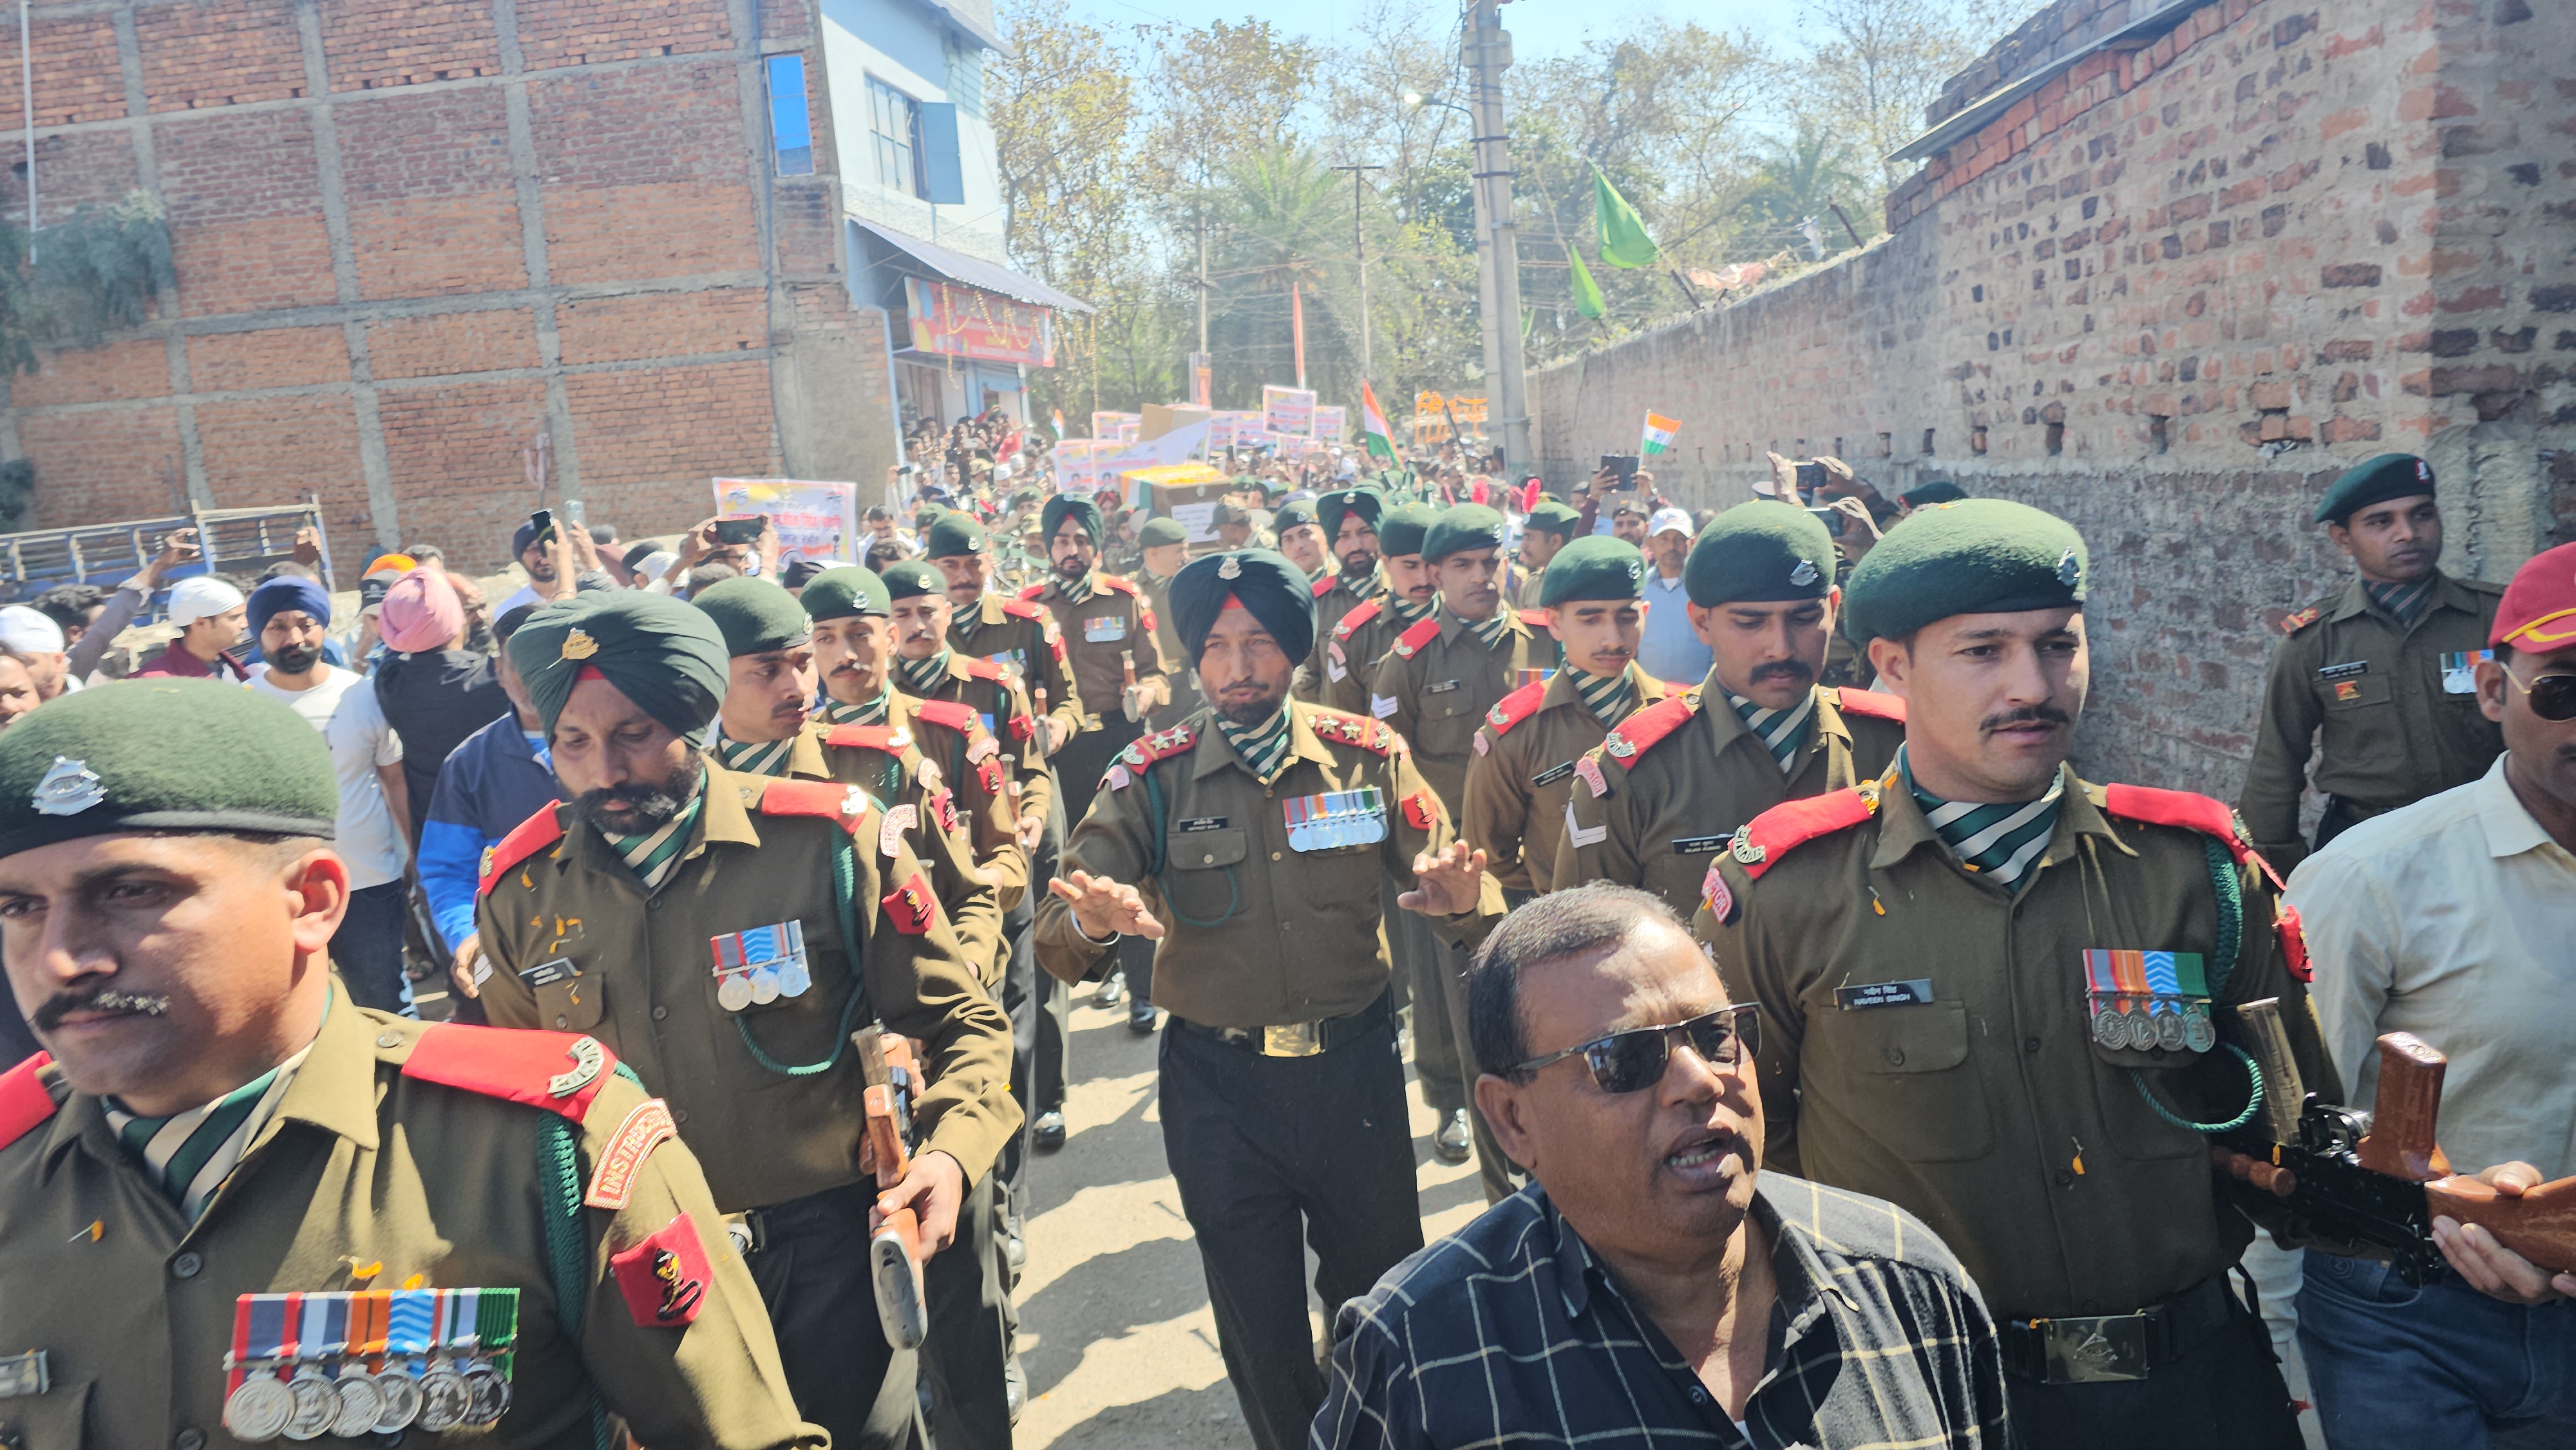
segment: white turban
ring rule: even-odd
[[[245,604],[245,595],[231,584],[209,576],[194,576],[182,580],[171,587],[167,618],[170,624],[182,628],[198,620],[218,615]]]
[[[24,605],[0,606],[0,648],[18,654],[41,655],[62,654],[66,649],[65,637],[59,624],[38,610]]]

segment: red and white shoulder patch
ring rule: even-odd
[[[974,678],[991,682],[1000,682],[1009,679],[1008,672],[999,665],[980,657],[958,656],[958,660],[968,675]]]
[[[1401,740],[1391,728],[1380,722],[1325,707],[1310,707],[1309,726],[1319,739],[1357,746],[1383,757],[1403,748]]]
[[[1052,612],[1033,602],[1035,590],[1043,586],[1034,586],[1017,597],[1003,602],[1002,609],[1005,614],[1021,619],[1045,622],[1051,622],[1053,618]]]
[[[1605,738],[1603,749],[1623,765],[1666,738],[1697,713],[1700,703],[1696,693],[1666,698],[1633,713]]]
[[[1335,639],[1345,641],[1379,615],[1382,608],[1382,600],[1373,599],[1363,603],[1346,613],[1332,631]]]
[[[1517,612],[1519,621],[1524,627],[1535,630],[1552,630],[1553,618],[1553,611],[1549,609],[1525,609]]]
[[[1907,718],[1905,700],[1891,694],[1845,686],[1836,689],[1836,704],[1839,712],[1903,724]]]
[[[1524,685],[1510,692],[1489,709],[1485,719],[1497,736],[1506,734],[1518,724],[1536,713],[1547,688],[1547,681],[1541,680]]]
[[[1312,582],[1310,589],[1313,597],[1319,601],[1328,596],[1337,585],[1339,576],[1325,575]]]
[[[1749,879],[1757,879],[1773,864],[1801,845],[1863,823],[1877,813],[1879,798],[1875,781],[1864,785],[1785,802],[1768,810],[1737,830],[1728,848]]]
[[[1034,601],[1040,598],[1046,587],[1044,583],[1028,585],[1020,591],[1017,597],[1019,601]]]
[[[659,1143],[676,1137],[676,1124],[664,1100],[654,1097],[630,1110],[598,1155],[583,1200],[586,1206],[612,1211],[622,1210],[628,1205],[643,1161]]]
[[[1399,657],[1410,658],[1438,635],[1440,627],[1437,616],[1424,618],[1399,636],[1394,646],[1394,651]]]
[[[868,749],[898,757],[911,742],[909,733],[895,726],[842,724],[829,727],[824,736],[825,744],[836,747]]]
[[[540,808],[485,853],[478,888],[480,894],[488,894],[494,885],[511,870],[563,838],[564,832],[556,804],[551,803]]]
[[[613,1053],[591,1036],[558,1032],[492,1028],[443,1021],[423,1029],[402,1067],[403,1076],[545,1109],[581,1123],[617,1063]]]
[[[916,717],[923,722],[944,727],[970,736],[981,731],[980,715],[974,709],[960,702],[946,701],[924,701],[915,711]]]
[[[611,1257],[613,1276],[636,1326],[650,1328],[685,1328],[698,1317],[711,1281],[711,1270],[705,1248],[693,1220],[684,1212],[655,1234]]]

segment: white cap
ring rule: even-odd
[[[1650,519],[1648,532],[1650,537],[1667,531],[1677,532],[1687,537],[1693,533],[1690,514],[1676,507],[1668,507],[1656,511]]]
[[[207,576],[194,576],[182,580],[171,587],[167,616],[168,623],[182,628],[198,620],[218,615],[245,604],[245,597],[240,590],[222,580]]]
[[[14,604],[0,608],[0,647],[15,653],[42,655],[63,653],[67,648],[62,628],[53,619],[32,607]]]
[[[994,464],[992,471],[992,479],[997,484],[1012,477],[1014,472],[1012,465],[1008,461]]]
[[[658,550],[644,557],[633,571],[649,579],[658,579],[679,559],[676,551]]]

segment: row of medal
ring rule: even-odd
[[[431,1434],[495,1426],[509,1409],[519,1289],[466,1289],[254,1294],[238,1296],[222,1424],[234,1438],[248,1443],[389,1434],[416,1427]]]
[[[2217,1044],[2217,1034],[2211,1015],[2202,957],[2199,953],[2151,952],[2094,949],[2085,951],[2088,1013],[2093,1040],[2107,1049],[2207,1052]]]
[[[1374,787],[1289,798],[1282,802],[1291,849],[1302,852],[1378,844],[1387,838],[1385,795],[1381,788]]]
[[[726,1011],[738,1013],[750,1007],[802,996],[812,985],[800,919],[710,938],[719,1003]]]

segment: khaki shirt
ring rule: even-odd
[[[2301,794],[2314,745],[2316,788],[2375,814],[2475,780],[2503,750],[2500,728],[2480,713],[2472,684],[2450,689],[2442,671],[2442,655],[2484,651],[2502,591],[2498,585],[2438,576],[2429,603],[2410,628],[2372,603],[2360,579],[2282,622],[2290,634],[2274,651],[2240,808],[2257,846],[2286,871],[2307,854],[2297,828]]]
[[[924,701],[898,688],[892,691],[886,724],[908,735],[927,761],[934,790],[943,784],[954,791],[957,809],[966,823],[975,859],[1006,912],[1019,901],[1029,885],[1029,857],[1017,843],[1016,820],[1009,807],[1007,779],[999,762],[1001,743],[970,719],[962,730],[922,716]],[[852,784],[870,784],[881,769],[881,758],[872,750],[849,755],[833,750],[834,778]]]
[[[1350,713],[1368,714],[1370,706],[1370,684],[1376,669],[1406,626],[1398,622],[1392,607],[1393,595],[1382,592],[1351,610],[1326,629],[1319,614],[1323,671],[1317,703]]]
[[[1149,729],[1166,729],[1186,719],[1201,703],[1196,677],[1179,637],[1169,597],[1170,579],[1159,579],[1140,568],[1133,578],[1142,591],[1154,621],[1153,634],[1169,675],[1171,699],[1150,714],[1146,723]]]
[[[2247,1105],[2248,1075],[2230,1052],[2106,1050],[2090,1037],[2083,952],[2093,949],[2201,952],[2221,1005],[2275,997],[2307,1087],[2341,1101],[2302,987],[2285,967],[2273,926],[2274,893],[2258,872],[2220,856],[2243,904],[2233,970],[2219,986],[2221,909],[2203,834],[2108,816],[2101,792],[2064,769],[2064,798],[2051,844],[2017,895],[1961,867],[1902,784],[1859,788],[1878,805],[1855,825],[1806,839],[1763,829],[1789,812],[1754,823],[1754,839],[1770,839],[1762,876],[1753,881],[1733,850],[1718,859],[1735,918],[1724,924],[1703,907],[1697,922],[1735,999],[1762,1003],[1759,1077],[1767,1118],[1766,1166],[1894,1202],[1921,1217],[1959,1255],[1999,1319],[2129,1313],[2234,1265],[2252,1227],[2215,1194],[2207,1140],[2158,1116],[2138,1092],[2142,1080],[2169,1109],[2205,1123],[2229,1120]],[[1930,1001],[1847,1007],[1838,988],[1921,981]]]
[[[1053,614],[1041,607],[987,591],[971,609],[961,609],[953,616],[947,640],[961,653],[1010,665],[1033,700],[1044,694],[1046,718],[1054,720],[1065,740],[1080,732],[1085,707],[1070,671],[1066,646]]]
[[[494,1025],[588,1032],[609,1046],[670,1103],[683,1139],[699,1154],[718,1204],[729,1212],[778,1203],[860,1180],[864,1084],[846,1035],[873,1018],[923,1043],[928,1086],[913,1106],[924,1148],[950,1152],[972,1181],[988,1169],[1022,1112],[1007,1090],[1011,1031],[935,902],[925,928],[906,934],[883,901],[923,868],[899,838],[885,851],[876,810],[851,821],[756,813],[771,788],[793,784],[710,767],[702,815],[680,865],[648,899],[637,876],[586,823],[559,807],[566,834],[491,878],[477,910],[482,946],[497,967],[482,996]],[[791,921],[801,924],[813,987],[734,1014],[719,1004],[712,943],[716,937]],[[859,942],[845,936],[834,886],[836,835],[851,839]],[[832,1061],[828,1071],[793,1077],[763,1064],[760,1055],[784,1067]],[[864,991],[866,1005],[850,1011],[852,992]]]
[[[1521,569],[1519,582],[1512,598],[1516,607],[1533,609],[1542,607],[1541,598],[1544,588],[1545,565],[1529,568],[1519,566],[1515,560],[1515,567]]]
[[[1096,572],[1090,576],[1092,598],[1078,605],[1066,598],[1063,583],[1055,579],[1024,592],[1022,600],[1041,604],[1053,614],[1069,658],[1073,681],[1088,710],[1084,728],[1099,728],[1098,722],[1121,713],[1126,664],[1121,656],[1131,656],[1137,682],[1145,687],[1150,707],[1168,703],[1171,697],[1165,662],[1155,636],[1153,616],[1140,588],[1125,578]]]
[[[971,659],[960,651],[953,652],[945,679],[931,689],[927,699],[965,704],[979,713],[981,728],[996,738],[1002,756],[1008,757],[1006,788],[1002,801],[1004,819],[1015,819],[1009,802],[1013,783],[1019,798],[1017,814],[1047,814],[1054,796],[1054,780],[1033,740],[1037,729],[1031,703],[1014,672],[1005,667],[997,671],[989,660]]]
[[[27,1450],[141,1450],[181,1443],[234,1444],[221,1428],[237,1296],[254,1293],[421,1288],[516,1288],[521,1295],[511,1409],[495,1432],[443,1437],[408,1431],[408,1443],[588,1450],[593,1393],[654,1447],[822,1447],[823,1431],[798,1422],[764,1307],[688,1147],[667,1141],[644,1155],[623,1208],[582,1211],[584,1298],[578,1343],[566,1340],[540,1209],[559,1188],[539,1174],[549,1109],[402,1075],[425,1034],[489,1030],[433,1025],[358,1008],[340,994],[273,1115],[192,1225],[113,1137],[98,1098],[69,1093],[56,1068],[39,1075],[61,1107],[0,1150],[0,1346],[46,1353],[50,1388],[0,1400],[0,1437]],[[682,1329],[638,1326],[608,1260],[685,1216],[704,1249],[709,1271],[695,1320]],[[585,1184],[644,1091],[608,1073],[573,1132]],[[524,1085],[539,1101],[548,1095],[541,1077]]]
[[[1315,640],[1308,656],[1297,672],[1294,689],[1297,698],[1316,703],[1331,703],[1326,697],[1326,685],[1340,677],[1334,673],[1338,661],[1329,656],[1334,627],[1356,609],[1382,591],[1382,572],[1373,572],[1356,591],[1337,573],[1315,581]],[[1351,671],[1343,664],[1340,675],[1345,676]],[[1371,655],[1362,663],[1373,663],[1377,655]],[[1355,709],[1354,705],[1340,705],[1334,708]],[[1363,697],[1357,707],[1365,707]]]
[[[1834,688],[1817,686],[1815,714],[1792,771],[1784,773],[1764,743],[1749,731],[1713,674],[1666,709],[1686,711],[1689,717],[1623,759],[1604,749],[1593,753],[1604,789],[1597,796],[1587,780],[1568,796],[1574,828],[1556,852],[1548,885],[1558,891],[1597,878],[1653,892],[1685,920],[1698,910],[1707,866],[1737,828],[1778,803],[1845,788],[1884,772],[1904,739],[1902,722],[1838,708],[1843,696]],[[1866,705],[1896,706],[1893,696],[1868,696]],[[1625,724],[1643,731],[1647,723],[1633,714]]]
[[[1497,646],[1489,650],[1463,622],[1443,608],[1400,637],[1372,673],[1370,711],[1393,726],[1413,747],[1419,767],[1452,811],[1460,809],[1474,739],[1486,712],[1517,685],[1518,670],[1555,668],[1558,650],[1552,633],[1518,611],[1507,611],[1506,630]],[[1422,639],[1407,653],[1406,638]],[[1436,634],[1423,628],[1437,620]]]
[[[1141,740],[1122,755],[1066,845],[1062,866],[1136,887],[1166,930],[1154,958],[1154,1002],[1184,1019],[1216,1028],[1286,1025],[1354,1014],[1374,1002],[1390,982],[1379,892],[1384,875],[1411,889],[1416,854],[1445,848],[1454,837],[1449,820],[1393,732],[1377,722],[1292,701],[1291,761],[1273,786],[1260,785],[1203,708],[1175,731]],[[1383,793],[1385,839],[1379,843],[1296,847],[1289,835],[1287,809],[1300,798],[1369,787]],[[1113,945],[1084,938],[1067,903],[1050,893],[1039,905],[1034,931],[1039,963],[1062,980],[1078,982]],[[1479,939],[1502,907],[1489,875],[1477,913],[1433,920],[1434,929],[1454,940]],[[1150,867],[1159,837],[1164,863],[1159,876]]]
[[[1477,732],[1464,787],[1462,828],[1467,841],[1488,854],[1488,868],[1505,889],[1528,892],[1551,890],[1556,859],[1565,836],[1566,808],[1579,758],[1601,744],[1609,730],[1576,693],[1570,673],[1561,668],[1551,680],[1513,692],[1495,706]],[[1666,687],[1631,663],[1627,671],[1638,692],[1631,713],[1663,699]]]

